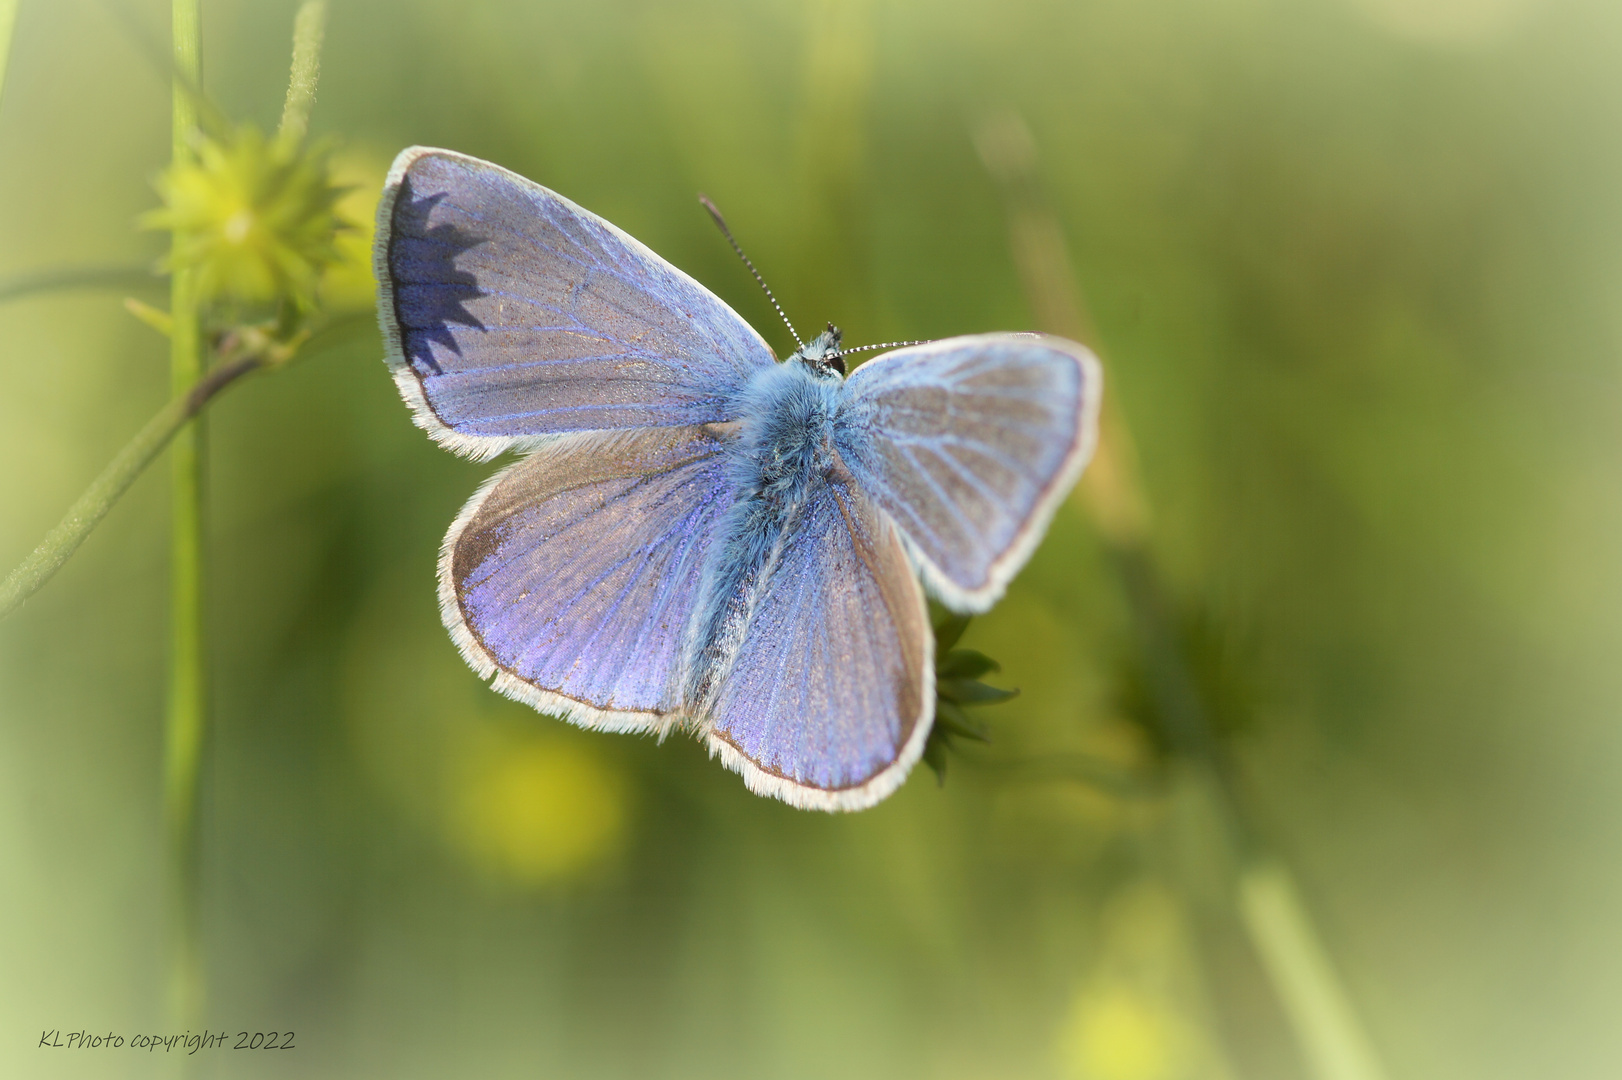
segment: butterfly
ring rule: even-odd
[[[1101,388],[1100,365],[1082,345],[1055,337],[1007,332],[951,338],[887,351],[849,373],[833,326],[780,363],[763,338],[719,298],[618,228],[546,188],[491,163],[442,149],[411,147],[394,160],[379,207],[374,258],[387,363],[416,423],[445,448],[481,461],[509,451],[525,455],[483,484],[454,520],[442,545],[437,577],[443,621],[468,664],[503,694],[591,729],[659,734],[688,727],[756,792],[805,808],[858,811],[893,793],[920,757],[934,714],[933,644],[924,589],[956,612],[986,611],[1029,557],[1093,450]]]

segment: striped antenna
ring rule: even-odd
[[[859,352],[926,344],[938,339],[895,341],[849,348],[842,348],[840,351],[842,355]]]
[[[731,233],[720,211],[708,197],[700,193],[699,200],[711,216],[717,226],[762,288],[771,304],[785,323],[801,350],[805,349],[805,343],[800,337],[763,278]]]

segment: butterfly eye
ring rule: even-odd
[[[842,376],[846,374],[846,368],[841,348],[842,332],[830,320],[826,325],[826,330],[819,342],[824,348],[821,358],[821,366],[829,370],[836,371]]]

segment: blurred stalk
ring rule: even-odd
[[[165,809],[170,851],[173,928],[170,985],[171,1016],[175,1025],[187,1027],[199,1015],[204,994],[199,931],[197,795],[201,750],[206,728],[206,676],[203,628],[203,504],[205,429],[202,418],[194,416],[175,434],[172,451],[171,624],[171,662],[165,732]],[[201,87],[200,40],[200,0],[172,0],[172,156],[176,166],[193,161],[192,143],[198,124],[195,88]],[[176,265],[171,278],[170,327],[171,393],[178,398],[202,377],[203,354],[194,268]],[[185,239],[178,234],[171,240],[178,254]]]
[[[1380,1080],[1384,1075],[1382,1067],[1335,972],[1327,951],[1316,933],[1289,870],[1278,860],[1253,856],[1239,873],[1238,896],[1241,916],[1308,1060],[1312,1062],[1320,1080]]]
[[[67,515],[0,585],[0,620],[9,615],[54,575],[163,448],[174,440],[173,651],[167,733],[166,810],[177,851],[189,850],[200,748],[205,728],[205,674],[201,654],[201,409],[219,392],[251,370],[285,365],[309,339],[350,325],[351,319],[329,319],[317,330],[306,326],[289,336],[283,326],[269,333],[266,325],[240,325],[216,344],[224,359],[205,373],[194,270],[178,264],[171,277],[171,311],[163,312],[131,297],[124,301],[130,313],[170,339],[172,384],[176,396],[125,446],[71,507]],[[306,0],[296,16],[290,84],[277,137],[302,142],[314,99],[326,13],[325,0]],[[189,161],[197,117],[197,4],[177,0],[175,7],[175,54],[174,155],[177,162]],[[0,284],[0,301],[56,289],[155,284],[152,273],[136,267],[88,267],[32,273]]]
[[[0,100],[3,100],[3,94],[11,50],[11,46],[20,0],[0,0]]]
[[[1384,1080],[1386,1075],[1283,861],[1269,853],[1244,815],[1231,762],[1212,729],[1208,711],[1176,632],[1174,607],[1156,567],[1150,545],[1152,516],[1137,470],[1137,457],[1131,434],[1113,394],[1105,394],[1097,450],[1074,495],[1098,531],[1119,574],[1135,618],[1156,712],[1175,750],[1213,776],[1223,825],[1241,840],[1242,862],[1232,883],[1233,903],[1299,1048],[1317,1080]],[[1047,202],[1037,174],[1035,141],[1020,115],[1008,113],[984,119],[973,134],[982,163],[1004,191],[1014,260],[1039,329],[1085,343],[1104,358],[1074,275],[1061,224]]]
[[[289,84],[278,129],[278,137],[290,143],[301,142],[307,134],[309,117],[313,104],[319,73],[319,62],[326,21],[326,0],[306,0],[295,16],[293,47]]]
[[[47,292],[84,288],[107,288],[122,291],[152,291],[163,285],[163,279],[147,266],[89,266],[30,272],[0,282],[0,302]]]
[[[175,398],[148,422],[90,485],[38,547],[0,585],[0,619],[6,618],[55,574],[146,467],[156,458],[170,441],[215,395],[245,374],[273,362],[265,356],[253,356],[216,366],[200,381]]]
[[[868,160],[869,125],[875,54],[873,16],[871,0],[809,0],[801,7],[805,20],[801,55],[802,99],[795,122],[794,174],[802,186],[796,204],[798,282],[788,287],[807,311],[839,312],[846,326],[865,324],[871,312],[868,260],[851,255],[866,250],[865,201],[859,195]]]

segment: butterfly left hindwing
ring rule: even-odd
[[[684,641],[716,520],[732,500],[719,436],[702,426],[571,436],[544,447],[500,473],[470,501],[447,535],[440,565],[440,595],[443,619],[472,667],[506,694],[589,727],[617,730],[664,730],[682,715],[679,682]]]

